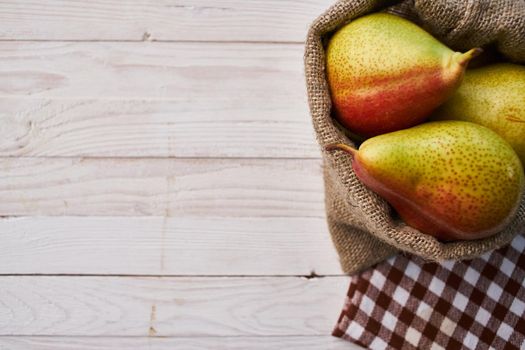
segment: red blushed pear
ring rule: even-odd
[[[410,127],[422,122],[457,89],[469,61],[480,53],[482,49],[473,49],[463,54],[451,50],[422,29],[408,20],[387,13],[377,13],[362,17],[351,22],[336,32],[330,40],[326,52],[326,69],[335,115],[340,123],[354,133],[364,137],[369,137]]]
[[[508,224],[515,214],[521,200],[525,182],[523,168],[518,157],[509,144],[493,131],[477,124],[459,121],[442,121],[427,123],[407,129],[374,137],[365,141],[358,150],[343,144],[327,145],[326,150],[341,150],[353,155],[352,166],[356,175],[364,184],[391,204],[406,223],[422,232],[443,240],[468,240],[484,238],[500,231]]]

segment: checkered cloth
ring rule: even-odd
[[[525,237],[519,234],[510,245],[472,260],[459,262],[449,261],[440,264],[427,262],[415,256],[398,255],[352,278],[345,305],[333,335],[346,339],[370,349],[496,349],[525,349]]]

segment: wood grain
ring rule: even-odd
[[[231,109],[239,107],[275,111],[287,103],[289,109],[301,113],[306,111],[306,92],[303,68],[303,45],[291,44],[223,43],[178,43],[82,42],[0,42],[0,96],[31,96],[36,97],[118,99],[124,98],[143,99],[171,99],[176,102],[184,102],[194,107],[192,111],[196,114],[205,109],[214,109],[215,104],[228,102]]]
[[[252,95],[242,101],[233,97],[228,99],[225,94],[211,96],[198,105],[191,97],[180,96],[172,100],[119,99],[115,100],[6,97],[0,98],[0,156],[61,157],[85,156],[90,157],[242,157],[319,158],[319,151],[305,104],[288,101],[276,97],[268,99],[268,103],[263,104],[262,99],[270,93]]]
[[[306,35],[309,24],[331,4],[334,0],[213,0],[163,0],[119,1],[115,0],[82,2],[82,1],[49,0],[43,3],[26,0],[13,0],[0,2],[0,39],[7,40],[149,40],[246,41],[289,41],[302,42]]]
[[[309,24],[334,0],[141,0],[49,1],[7,0],[0,4],[0,256],[0,350],[62,349],[97,350],[138,348],[231,349],[353,349],[354,345],[329,337],[342,306],[350,278],[342,276],[325,224],[321,163],[308,112],[303,69],[303,42]],[[331,277],[297,277],[313,273]]]
[[[125,336],[177,336],[198,337],[202,336],[329,335],[340,309],[350,277],[327,277],[319,279],[308,279],[296,277],[218,278],[153,278],[77,277],[18,277],[0,277],[0,335]]]
[[[179,349],[190,350],[204,349],[223,350],[262,350],[275,349],[330,350],[362,350],[362,348],[343,340],[326,335],[327,336],[293,336],[285,337],[281,336],[261,337],[201,337],[197,338],[171,337],[98,337],[94,338],[88,337],[0,337],[0,350],[122,350],[134,349],[165,350]]]
[[[167,275],[308,275],[314,272],[319,275],[342,273],[329,236],[324,218],[216,218],[106,217],[25,217],[0,220],[0,274],[80,274]]]
[[[78,216],[153,216],[222,217],[324,217],[323,187],[320,160],[263,159],[141,159],[3,158],[0,162],[0,216],[29,216],[36,215],[59,216],[65,215]]]
[[[171,157],[285,157],[318,158],[319,154],[309,116],[305,94],[302,57],[303,49],[301,45],[171,43],[40,43],[2,42],[0,46],[0,61],[6,70],[0,73],[0,118],[3,122],[0,128],[0,155],[9,156]]]

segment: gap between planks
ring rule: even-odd
[[[343,277],[348,275],[343,273],[335,274],[318,274],[313,272],[309,275],[274,274],[276,275],[268,274],[238,275],[234,274],[212,275],[200,274],[196,275],[188,274],[177,274],[179,275],[171,274],[92,274],[88,273],[80,274],[64,274],[42,273],[1,273],[0,277],[11,277],[15,276],[24,277],[101,277],[105,278],[122,277],[153,278],[187,278],[185,277],[194,278],[258,278],[262,277],[277,278],[299,278],[307,280],[313,280],[332,277]]]
[[[138,157],[130,156],[59,156],[61,155],[53,156],[30,156],[32,155],[22,156],[9,155],[5,156],[3,154],[0,158],[0,162],[4,159],[22,159],[35,160],[44,158],[53,159],[99,160],[123,160],[130,161],[153,160],[178,160],[176,159],[185,160],[234,160],[268,160],[285,161],[289,160],[294,161],[301,161],[322,160],[322,156],[302,157],[274,157],[270,156],[266,157],[262,156],[258,157],[248,156],[234,156],[230,157],[222,156],[136,156]]]
[[[237,350],[300,349],[305,350],[362,350],[362,348],[347,341],[327,335],[303,335],[301,336],[261,336],[249,337],[245,336],[213,337],[107,337],[87,337],[63,336],[59,337],[51,336],[0,337],[0,349],[5,349],[1,346],[6,346],[5,350],[58,350],[74,348],[76,350],[95,350],[140,349],[145,348],[153,350],[192,349]]]
[[[304,45],[306,41],[267,41],[263,40],[259,41],[241,40],[175,40],[149,39],[145,40],[137,39],[121,40],[101,39],[97,40],[91,39],[93,40],[59,39],[0,39],[0,42],[41,43],[143,43],[147,42],[154,43],[180,43],[215,44],[251,44],[274,45],[278,45],[282,44],[289,45]]]

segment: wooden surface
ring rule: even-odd
[[[308,116],[307,105],[304,96],[292,97],[277,84],[264,90],[247,94],[242,97],[229,96],[222,91],[214,92],[212,97],[193,97],[183,86],[180,93],[172,98],[152,99],[115,98],[111,99],[81,98],[43,98],[16,96],[12,97],[0,96],[0,120],[0,131],[3,137],[0,141],[0,156],[9,157],[131,157],[175,157],[180,158],[203,157],[269,158],[319,158],[319,152]],[[294,76],[295,86],[303,92],[303,80],[298,71]],[[207,101],[211,106],[195,106],[195,100]],[[276,91],[279,96],[273,96],[271,91]]]
[[[3,0],[0,6],[0,23],[3,23],[0,35],[3,40],[86,40],[136,41],[147,40],[182,41],[241,41],[302,42],[305,36],[310,23],[334,2],[330,0],[142,0],[100,0],[90,1],[88,6],[84,1],[50,0],[39,2],[28,0]]]
[[[340,275],[340,268],[330,241],[326,237],[326,224],[324,218],[277,217],[273,218],[255,217],[243,218],[216,217],[73,217],[29,217],[0,219],[0,230],[3,242],[0,246],[0,274],[80,274],[119,275],[222,276],[226,275],[241,276],[282,276]]]
[[[53,349],[357,349],[353,345],[329,336],[342,307],[349,279],[342,274],[326,228],[320,158],[308,114],[303,75],[303,42],[309,23],[331,4],[332,0],[154,0],[41,1],[1,1],[0,6],[0,250],[0,350]]]
[[[282,336],[260,337],[255,336],[229,337],[102,337],[30,337],[19,336],[15,337],[3,337],[0,343],[0,350],[26,350],[30,349],[49,350],[104,350],[127,349],[170,350],[176,349],[195,350],[207,349],[220,350],[257,350],[280,349],[333,350],[356,350],[361,349],[328,336]]]

